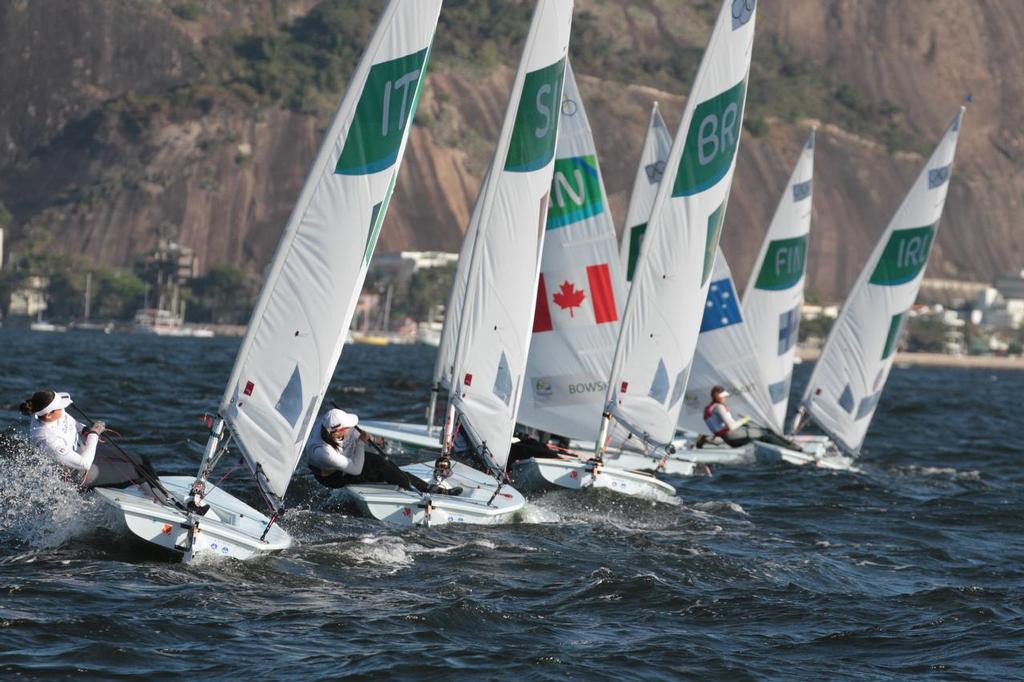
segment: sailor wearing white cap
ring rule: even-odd
[[[796,447],[793,443],[767,429],[751,424],[750,417],[743,417],[738,420],[734,419],[726,403],[726,398],[730,396],[729,392],[722,386],[716,385],[711,390],[711,401],[704,409],[703,416],[708,429],[731,447],[740,447],[755,440],[790,448]]]
[[[104,422],[96,422],[89,427],[75,420],[64,409],[73,403],[68,393],[58,393],[50,389],[38,391],[19,407],[24,415],[32,417],[29,435],[31,443],[54,458],[58,463],[80,471],[88,471],[94,460],[99,436],[106,428]]]
[[[372,451],[366,451],[364,443],[370,440],[369,434],[355,428],[358,423],[358,416],[336,408],[328,411],[321,419],[319,436],[310,441],[307,463],[318,482],[330,488],[337,488],[356,483],[390,483],[406,490],[446,494],[460,494],[461,487],[448,490],[431,485],[415,476],[403,471],[383,455]]]

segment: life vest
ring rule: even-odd
[[[723,436],[730,431],[722,417],[715,410],[718,403],[713,401],[705,407],[703,412],[704,420],[709,430],[716,436]]]

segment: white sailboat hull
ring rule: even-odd
[[[532,458],[516,462],[512,469],[514,483],[529,488],[542,489],[555,487],[576,490],[583,490],[588,488],[605,489],[621,494],[652,499],[662,499],[676,496],[675,488],[649,474],[617,468],[606,463],[596,467],[590,462],[574,457]]]
[[[791,449],[758,441],[755,443],[757,460],[764,462],[782,462],[796,466],[811,466],[824,469],[852,471],[859,471],[852,459],[839,452],[833,447],[828,447],[822,442],[813,442],[805,446],[803,450]]]
[[[454,463],[451,476],[446,481],[449,487],[461,486],[463,491],[461,495],[425,494],[403,490],[389,484],[367,484],[349,485],[342,489],[343,494],[357,506],[362,513],[373,518],[404,526],[437,526],[452,523],[491,525],[510,523],[525,506],[526,500],[518,490],[509,485],[499,487],[493,477],[460,463]],[[405,471],[425,480],[430,480],[433,473],[433,462],[423,462],[400,467]]]
[[[206,516],[200,518],[199,527],[192,549],[192,558],[203,556],[221,556],[244,560],[290,547],[293,539],[277,525],[271,526],[264,540],[260,540],[269,521],[267,516],[220,489],[208,485],[209,493],[204,500],[211,506]],[[155,502],[134,486],[126,489],[96,488],[95,490],[105,502],[122,512],[129,530],[142,539],[174,552],[186,553],[189,541],[189,523],[187,515],[176,507]],[[165,488],[179,500],[187,496],[195,478],[186,476],[168,476],[159,478]]]
[[[441,447],[439,438],[441,429],[437,426],[429,427],[425,424],[411,424],[400,422],[377,420],[360,420],[359,427],[370,434],[382,437],[389,441],[393,441],[416,448],[433,451],[440,451]]]

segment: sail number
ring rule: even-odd
[[[797,237],[772,241],[769,245],[755,284],[755,288],[765,290],[780,290],[787,289],[797,284],[804,275],[806,259],[807,235]]]
[[[902,284],[913,280],[924,268],[927,262],[934,235],[934,225],[893,231],[869,280],[871,284],[890,286]]]
[[[553,229],[574,223],[604,212],[604,205],[598,173],[596,157],[592,155],[578,157],[560,158],[555,160],[551,192],[552,199],[548,211],[546,228]]]
[[[546,166],[554,157],[558,123],[559,105],[561,101],[565,62],[564,58],[551,65],[526,74],[522,88],[504,169],[510,172],[530,172]]]
[[[683,153],[673,187],[673,197],[690,196],[711,187],[724,177],[731,166],[739,141],[746,82],[745,78],[736,85],[716,96],[697,105],[688,129]]]
[[[392,166],[396,160],[404,139],[407,126],[415,112],[428,56],[428,48],[390,61],[375,64],[371,67],[356,107],[352,123],[345,140],[343,149],[335,168],[335,174],[360,175],[382,171]]]

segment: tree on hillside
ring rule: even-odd
[[[224,324],[246,324],[255,300],[257,287],[254,278],[240,270],[228,265],[217,265],[204,275],[191,281],[189,300],[191,304],[186,314],[190,321]]]
[[[134,273],[110,271],[101,271],[93,275],[96,289],[95,300],[93,304],[93,316],[99,319],[131,319],[137,310],[143,307],[148,286]]]

